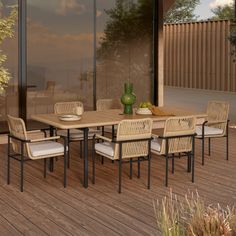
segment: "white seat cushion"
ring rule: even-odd
[[[161,139],[155,138],[151,141],[151,150],[158,152],[162,151],[161,150],[161,142],[163,141],[159,140]]]
[[[46,141],[44,142],[30,143],[29,146],[30,151],[33,157],[37,157],[47,155],[51,155],[55,154],[55,155],[60,153],[64,153],[64,146],[60,143],[53,141]]]
[[[81,130],[75,129],[71,129],[70,132],[70,138],[71,140],[76,139],[83,140],[84,136],[83,138],[83,131]],[[89,139],[92,139],[95,133],[96,134],[101,134],[101,131],[99,130],[93,129],[89,129],[88,136]],[[67,136],[67,130],[58,130],[57,135]]]
[[[95,150],[99,152],[100,153],[104,153],[106,156],[110,156],[112,159],[114,156],[114,143],[104,142],[102,143],[96,143],[95,146]]]
[[[204,135],[219,135],[223,134],[223,130],[222,129],[206,126],[205,125],[204,131]],[[196,132],[198,136],[202,136],[202,126],[197,126],[196,128]]]

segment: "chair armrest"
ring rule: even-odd
[[[105,141],[111,142],[114,140],[111,139],[98,134],[97,134],[93,137],[104,140]]]
[[[30,140],[22,139],[18,137],[14,136],[10,134],[8,134],[8,137],[19,141],[22,142],[26,142],[24,143],[29,142],[30,142]]]
[[[31,134],[34,133],[43,132],[40,130],[29,130],[31,131],[27,131],[27,133]]]
[[[227,123],[227,121],[211,121],[206,123],[208,125],[220,124]]]
[[[201,124],[195,126],[204,126],[208,125],[208,126],[217,124],[221,124],[229,122],[229,119],[228,121],[224,121],[221,120],[217,121],[212,121],[208,122],[210,121],[205,121]]]
[[[170,140],[168,139],[182,138],[193,137],[197,135],[196,133],[192,134],[181,135],[169,136],[158,136],[159,139]]]
[[[39,142],[46,141],[55,140],[61,138],[60,136],[53,136],[51,137],[39,139],[34,139],[28,141],[31,143]]]
[[[45,138],[47,137],[46,129],[39,129],[37,130],[33,130],[27,131],[27,134],[32,134],[43,133]]]

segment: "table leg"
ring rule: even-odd
[[[83,129],[84,133],[84,187],[87,188],[88,188],[88,131],[89,129],[87,128],[85,128]]]
[[[52,157],[50,158],[49,167],[49,171],[52,172],[53,172],[54,168],[54,158]],[[50,136],[51,138],[54,134],[54,130],[53,126],[50,126]]]

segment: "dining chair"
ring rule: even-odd
[[[166,120],[164,127],[163,134],[159,135],[152,134],[153,139],[151,142],[151,152],[158,155],[164,156],[166,161],[165,185],[168,186],[168,176],[169,168],[168,166],[170,157],[172,160],[172,174],[174,174],[174,161],[177,156],[179,158],[183,156],[187,156],[187,171],[190,172],[192,171],[192,182],[194,182],[194,152],[195,146],[194,148],[195,143],[196,119],[194,116],[183,116],[179,117],[171,117]]]
[[[205,139],[208,139],[208,154],[210,157],[211,153],[211,139],[216,138],[226,138],[226,160],[230,159],[229,158],[229,139],[228,132],[229,122],[228,118],[229,110],[229,103],[225,101],[210,101],[208,102],[207,111],[207,117],[205,121],[200,125],[197,125],[196,130],[197,135],[196,138],[201,139],[202,143],[202,165],[204,165],[205,159],[204,161],[205,151]]]
[[[67,136],[68,140],[68,149],[69,147],[68,154],[68,168],[70,165],[70,150],[69,146],[70,142],[79,141],[80,143],[80,156],[82,159],[82,155],[84,135],[83,131],[78,129],[71,129],[69,130],[58,130],[57,129],[56,134],[60,135]],[[54,105],[54,113],[58,115],[73,114],[75,113],[75,108],[78,107],[82,107],[83,109],[83,103],[79,101],[72,101],[70,102],[59,102]],[[90,128],[88,133],[88,137],[90,140],[93,139],[94,134],[98,133],[102,133],[99,130]]]
[[[27,132],[24,121],[20,118],[18,118],[8,115],[7,118],[9,128],[8,143],[8,148],[7,171],[7,184],[10,184],[10,159],[12,158],[20,162],[20,191],[23,192],[24,168],[24,163],[29,160],[39,160],[44,159],[44,178],[46,178],[46,171],[47,159],[52,157],[56,157],[63,156],[64,158],[64,187],[66,187],[67,183],[66,171],[67,163],[67,140],[68,139],[64,138],[64,145],[60,143],[55,141],[56,140],[60,139],[60,136],[57,136],[45,138],[39,138],[29,139],[30,133],[31,132]]]
[[[119,99],[98,99],[96,103],[96,110],[99,111],[103,111],[113,109],[122,109],[122,105]],[[114,126],[110,126],[102,127],[102,135],[104,135],[104,133],[111,133],[113,137],[114,137],[117,130],[117,125],[112,125]]]
[[[122,107],[122,105],[119,99],[98,99],[96,103],[96,107],[97,111],[102,111],[112,109],[121,109]]]
[[[95,182],[95,154],[98,154],[111,160],[119,162],[119,185],[118,192],[121,193],[121,185],[122,167],[122,163],[130,163],[130,178],[132,178],[132,163],[142,161],[148,161],[148,181],[147,188],[150,189],[150,162],[151,158],[150,149],[151,141],[152,121],[149,117],[145,119],[129,120],[125,120],[121,121],[118,125],[116,138],[111,139],[104,136],[99,135],[95,135],[93,140],[92,163],[92,179],[93,185]],[[105,142],[95,143],[95,137],[104,141]]]

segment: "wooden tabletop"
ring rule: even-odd
[[[87,111],[83,113],[81,120],[77,121],[62,121],[59,119],[59,115],[53,114],[40,114],[32,115],[31,118],[36,121],[53,126],[53,127],[61,129],[86,128],[100,126],[115,125],[119,123],[121,121],[125,119],[134,119],[151,118],[155,122],[161,121],[165,121],[169,116],[165,116],[143,115],[139,115],[135,114],[129,115],[124,115],[121,110],[115,109],[111,109],[113,110],[99,111]],[[194,115],[198,118],[202,118],[206,117],[206,114],[200,113],[202,114],[198,113],[193,114],[192,112],[190,113],[186,111],[172,111],[171,110],[172,114],[179,115]]]

